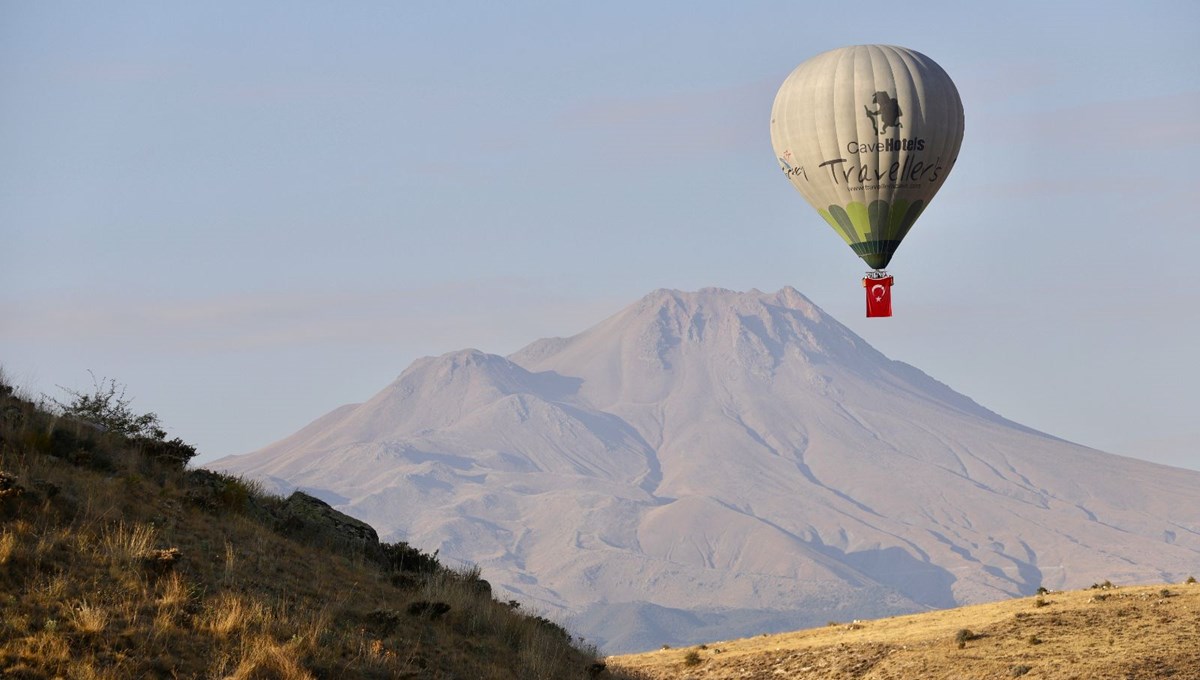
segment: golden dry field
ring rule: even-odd
[[[1200,678],[1200,583],[1083,589],[879,620],[834,623],[822,628],[608,658],[608,666],[647,679],[815,679],[946,680],[1004,678],[1102,680],[1170,678],[1176,680]]]

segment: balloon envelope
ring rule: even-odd
[[[798,191],[869,266],[875,269],[885,268],[905,235],[946,179],[956,159],[963,137],[963,110],[957,89],[945,71],[930,58],[907,48],[884,45],[861,45],[831,50],[805,61],[790,74],[777,93],[771,116],[771,141],[781,167]]]

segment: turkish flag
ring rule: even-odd
[[[894,280],[892,276],[887,276],[882,278],[864,278],[863,283],[866,293],[866,317],[892,317],[891,289]]]

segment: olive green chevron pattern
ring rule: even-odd
[[[867,205],[861,202],[852,202],[845,206],[831,205],[826,209],[817,211],[868,265],[875,269],[883,269],[888,263],[904,237],[923,210],[926,201],[920,199],[910,202],[901,198],[892,203],[882,200],[876,200]]]

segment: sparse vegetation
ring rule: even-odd
[[[702,665],[690,670],[681,661],[682,652],[660,651],[608,658],[608,667],[625,670],[647,680],[672,680],[688,677],[722,680],[784,677],[799,680],[848,680],[872,678],[968,678],[1035,677],[1051,680],[1107,680],[1111,678],[1192,678],[1200,664],[1200,647],[1192,644],[1197,634],[1196,621],[1200,620],[1200,590],[1173,586],[1170,600],[1160,599],[1161,584],[1106,590],[1054,590],[1053,608],[1031,608],[1028,600],[1017,599],[868,621],[857,630],[842,624],[767,636],[760,635],[719,643],[723,653],[700,654]],[[1107,604],[1099,606],[1090,601],[1103,595]],[[951,654],[951,644],[965,649]]]
[[[1194,584],[1197,582],[1196,578],[1194,576],[1190,576],[1185,580],[1185,584],[1190,584],[1188,585]]]
[[[265,494],[255,482],[184,466],[195,451],[188,444],[167,441],[155,414],[135,414],[119,383],[104,379],[92,394],[78,394],[53,408],[33,403],[0,380],[0,676],[19,678],[97,678],[169,677],[259,679],[435,677],[532,678],[612,677],[591,650],[551,620],[494,600],[478,569],[447,570],[433,555],[403,543],[381,544],[371,534],[340,534],[299,513],[302,503]]]
[[[1047,606],[1051,603],[1040,596],[1035,599],[1034,604],[1035,607],[1039,608]]]
[[[174,460],[182,465],[196,455],[195,447],[184,442],[179,437],[169,440],[157,414],[153,412],[138,414],[132,409],[132,399],[126,397],[126,386],[111,378],[98,378],[90,372],[94,386],[90,393],[60,387],[70,398],[64,402],[52,397],[47,400],[63,417],[88,423],[104,431],[126,439],[145,450],[148,455]]]
[[[693,649],[688,651],[685,655],[684,660],[684,665],[688,667],[693,667],[702,664],[702,658],[697,650]]]

